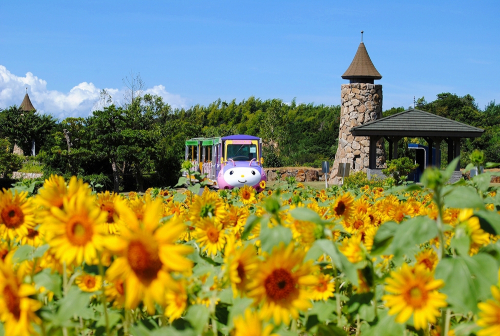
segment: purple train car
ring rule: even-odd
[[[227,137],[217,138],[195,138],[186,141],[186,160],[192,161],[194,166],[207,176],[208,180],[212,182],[213,187],[223,189],[232,189],[236,187],[241,187],[245,185],[251,186],[260,192],[263,189],[259,186],[261,181],[268,181],[262,165],[263,161],[262,156],[262,140],[258,137],[246,135],[232,135]]]

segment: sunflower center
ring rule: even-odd
[[[210,216],[208,215],[213,215],[215,211],[215,206],[212,204],[205,204],[201,209],[200,213],[200,217],[203,218]]]
[[[324,292],[328,289],[328,285],[326,281],[325,280],[321,280],[317,286],[316,285],[316,290],[319,292]]]
[[[412,287],[411,289],[404,293],[404,296],[405,300],[411,307],[416,308],[421,308],[426,303],[428,294],[426,290],[417,285],[417,286]]]
[[[423,259],[420,263],[424,265],[427,269],[432,271],[433,269],[433,267],[434,263],[430,260],[427,258]]]
[[[152,246],[143,244],[141,241],[132,241],[129,245],[127,252],[127,256],[128,262],[130,266],[139,279],[143,282],[147,284],[151,283],[156,278],[158,273],[163,265],[159,258],[158,251]]]
[[[279,268],[275,270],[265,279],[264,284],[267,294],[271,299],[276,301],[288,298],[295,290],[295,282],[290,272],[284,269]]]
[[[20,318],[21,313],[20,308],[20,299],[12,289],[9,285],[4,288],[3,294],[3,298],[6,306],[10,313],[14,316],[16,320],[19,320]]]
[[[102,206],[101,210],[107,212],[107,223],[114,223],[114,208],[112,204],[106,204]]]
[[[209,227],[206,234],[208,239],[211,243],[217,243],[219,239],[219,231],[214,227]]]
[[[124,281],[120,279],[115,282],[115,288],[120,295],[123,295],[124,293]]]
[[[339,216],[343,215],[346,209],[346,207],[343,201],[339,201],[339,202],[335,208],[334,210],[338,216]]]
[[[357,220],[353,223],[353,227],[356,229],[358,229],[362,227],[364,223],[363,221],[358,219],[359,220]]]
[[[9,250],[5,249],[0,249],[0,259],[3,260],[4,260],[7,255],[9,252]]]
[[[242,192],[242,198],[246,200],[249,200],[251,196],[251,193],[249,191],[245,190],[243,191]]]
[[[94,288],[96,284],[96,280],[95,277],[91,276],[85,276],[84,281],[83,281],[86,287],[90,289],[92,289]]]
[[[238,262],[237,271],[238,276],[241,281],[243,281],[245,278],[245,272],[244,265],[240,262]]]
[[[4,224],[9,228],[16,228],[23,224],[24,222],[24,214],[20,207],[16,205],[9,205],[2,209],[1,216],[2,219]]]
[[[28,229],[28,233],[27,237],[31,239],[32,239],[36,238],[39,234],[40,233],[36,230],[30,229]]]
[[[93,232],[92,224],[88,222],[87,219],[80,216],[73,216],[68,222],[66,227],[66,231],[68,239],[73,245],[81,246],[85,245],[92,240]]]

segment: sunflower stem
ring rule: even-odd
[[[446,336],[448,335],[450,322],[451,316],[451,311],[448,307],[444,313],[445,317],[443,320],[443,325],[442,329],[443,331],[443,335]]]
[[[443,212],[443,207],[441,195],[440,188],[435,190],[436,196],[436,197],[435,201],[438,208],[438,215],[437,220],[438,234],[440,246],[438,253],[438,259],[441,260],[445,255],[445,245],[443,229],[443,215],[442,210]]]
[[[356,336],[359,336],[360,334],[360,316],[361,315],[357,314],[356,319]]]
[[[335,274],[335,290],[336,302],[337,322],[337,326],[341,327],[341,312],[340,295],[339,290],[340,290],[339,286],[338,271],[333,262],[333,260],[332,259],[332,264]]]
[[[105,292],[105,287],[103,283],[102,285],[102,292],[101,299],[103,307],[103,311],[105,319],[105,323],[106,335],[110,335],[109,323],[109,319],[107,309],[107,302]],[[103,282],[105,277],[103,263],[102,265],[102,260],[100,252],[98,252],[98,266],[99,272]]]
[[[63,291],[64,297],[67,293],[67,278],[66,267],[66,263],[67,262],[63,261]]]

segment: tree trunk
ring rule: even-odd
[[[142,192],[144,192],[144,182],[142,172],[140,168],[140,166],[138,162],[135,162],[134,167],[135,175],[136,179],[137,191]]]
[[[113,178],[114,192],[118,193],[119,191],[119,187],[120,173],[119,173],[117,164],[116,159],[115,157],[112,157],[112,164]]]

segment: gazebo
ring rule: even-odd
[[[456,157],[460,156],[460,138],[473,138],[481,136],[485,130],[462,123],[417,109],[408,109],[408,110],[349,129],[353,136],[368,136],[370,145],[369,156],[369,175],[380,174],[379,170],[376,166],[376,143],[381,138],[385,138],[389,144],[389,160],[398,158],[398,143],[401,138],[406,137],[414,138],[415,137],[422,138],[427,141],[429,148],[438,147],[443,140],[448,144],[448,162],[450,162]],[[429,150],[430,158],[429,162],[432,162],[432,150]],[[455,170],[459,171],[460,168],[458,164]]]

